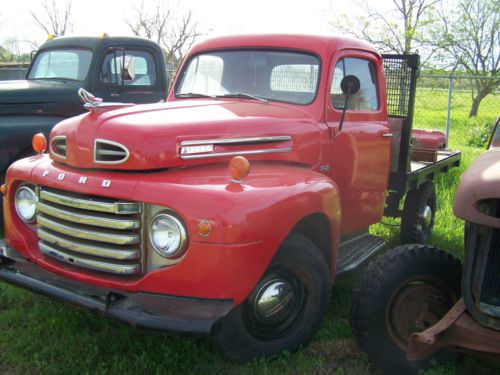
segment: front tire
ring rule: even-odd
[[[364,351],[375,365],[388,374],[413,374],[424,368],[428,367],[432,359],[442,363],[455,356],[443,349],[424,361],[409,361],[406,357],[409,334],[422,331],[438,322],[449,310],[460,297],[462,267],[460,261],[451,255],[434,247],[423,245],[404,245],[390,250],[370,264],[354,291],[352,305],[352,322],[353,332],[359,347]]]
[[[262,278],[247,299],[228,314],[215,329],[214,336],[223,352],[232,360],[238,362],[245,362],[257,357],[266,357],[275,356],[284,351],[295,352],[302,346],[307,344],[320,325],[329,303],[331,287],[330,272],[323,254],[311,241],[301,235],[291,234],[282,244]]]

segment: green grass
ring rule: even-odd
[[[26,373],[55,374],[192,374],[202,373],[209,374],[373,374],[378,373],[357,349],[352,336],[349,320],[351,292],[358,275],[339,282],[334,286],[331,304],[323,326],[308,347],[293,355],[286,354],[275,360],[259,360],[243,365],[236,365],[226,360],[211,340],[174,336],[158,332],[139,330],[124,324],[107,319],[97,314],[60,303],[0,282],[0,374]],[[439,208],[432,243],[462,258],[463,222],[452,215],[451,204],[460,175],[475,157],[484,150],[468,146],[469,129],[471,122],[467,118],[468,109],[465,105],[460,110],[455,107],[452,119],[451,148],[463,150],[462,166],[438,178],[436,183]],[[426,104],[430,99],[438,103],[446,102],[446,92],[435,93],[422,90],[417,99],[416,122],[419,127],[445,128],[446,110],[435,110],[435,104]],[[499,373],[500,369],[493,364],[467,356],[463,362],[436,367],[426,372],[427,375],[490,374]],[[397,244],[399,231],[396,227],[379,224],[372,228],[374,232],[384,237],[391,246]],[[480,114],[476,121],[495,121],[496,113]],[[498,108],[499,100],[497,96],[491,98]],[[391,225],[398,221],[384,220]]]

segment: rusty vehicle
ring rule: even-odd
[[[336,36],[282,35],[248,35],[212,38],[193,46],[183,61],[166,102],[142,105],[105,103],[82,91],[88,113],[62,121],[53,128],[48,141],[40,134],[33,139],[39,155],[16,162],[9,168],[4,189],[5,242],[0,243],[0,276],[1,280],[92,309],[135,325],[174,332],[213,336],[227,356],[237,361],[295,351],[308,342],[320,325],[329,303],[332,282],[360,267],[386,245],[381,238],[371,235],[367,229],[385,216],[402,216],[403,231],[413,240],[427,239],[432,229],[435,207],[434,178],[460,164],[461,152],[444,149],[433,150],[434,161],[414,160],[411,141],[414,101],[419,59],[417,55],[383,56],[365,41]]]
[[[480,352],[482,356],[500,356],[500,137],[499,116],[492,133],[487,151],[474,161],[462,176],[456,194],[453,206],[454,214],[465,221],[465,257],[462,276],[462,266],[459,260],[448,253],[428,245],[403,245],[388,251],[371,264],[363,275],[353,295],[352,320],[354,333],[360,347],[376,365],[387,373],[394,374],[414,373],[428,366],[433,359],[441,362],[457,356],[457,352]]]

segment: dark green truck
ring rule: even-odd
[[[83,88],[107,102],[123,102],[144,103],[159,102],[167,97],[168,80],[162,49],[155,43],[149,40],[133,37],[105,37],[58,37],[47,40],[36,53],[24,80],[0,82],[0,183],[3,182],[7,168],[14,161],[32,153],[31,138],[37,132],[49,133],[52,127],[61,120],[85,112],[77,92],[79,88]]]

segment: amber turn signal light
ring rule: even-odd
[[[42,153],[46,151],[47,147],[47,140],[44,134],[42,133],[38,133],[33,136],[32,141],[32,146],[34,150],[38,153]]]
[[[232,158],[229,163],[229,170],[230,174],[233,179],[238,181],[247,176],[248,176],[250,169],[250,164],[248,160],[244,157],[242,156],[237,156],[233,158]]]
[[[203,220],[199,222],[199,232],[200,236],[205,237],[209,236],[211,232],[211,226],[209,221],[207,220]]]
[[[5,194],[6,190],[6,185],[4,184],[3,183],[0,187],[0,192],[3,196]]]

